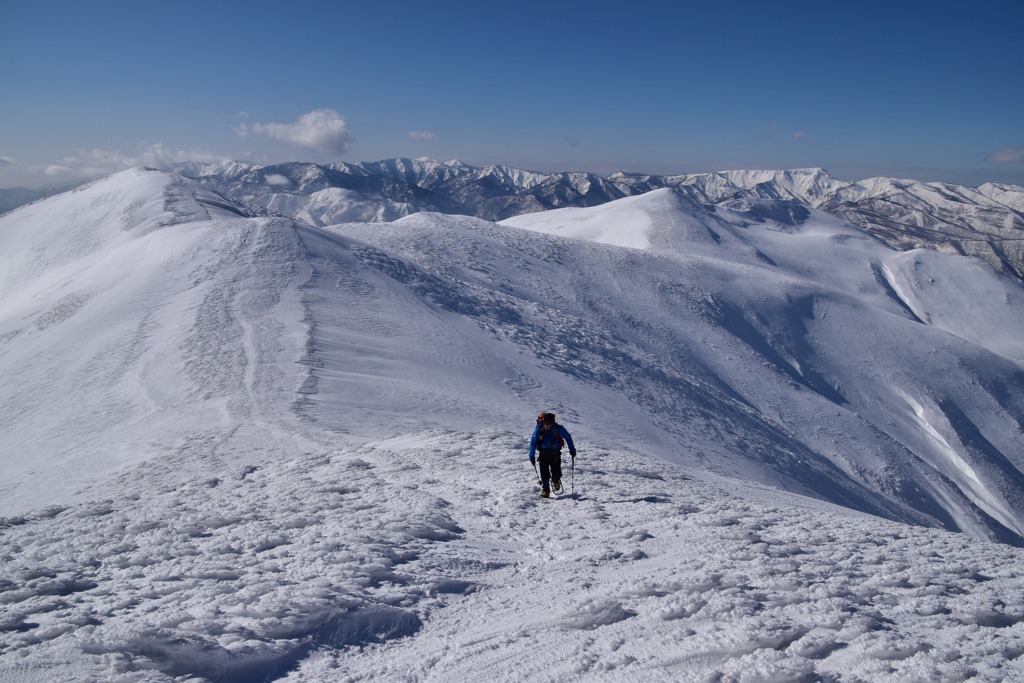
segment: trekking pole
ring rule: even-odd
[[[539,476],[539,471],[537,470],[537,466],[535,461],[531,460],[531,464],[534,466],[535,472],[538,478],[538,484],[542,483]]]
[[[573,495],[575,493],[574,480],[574,469],[575,455],[571,455],[571,491]]]

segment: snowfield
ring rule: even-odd
[[[4,547],[2,680],[168,680],[183,676],[222,681],[283,680],[736,680],[1009,680],[1024,676],[1019,658],[1024,651],[1022,550],[942,531],[909,527],[757,487],[689,476],[670,464],[633,453],[592,449],[579,456],[574,492],[553,500],[538,499],[520,436],[490,430],[471,434],[436,430],[344,449],[292,454],[266,466],[216,467],[188,476],[197,467],[189,458],[149,463],[114,482],[123,494],[63,509],[51,508],[8,522]]]
[[[255,216],[190,180],[139,169],[15,210],[0,221],[0,681],[642,680],[795,681],[1024,680],[1024,452],[1024,320],[1021,285],[973,259],[930,251],[897,252],[831,215],[789,215],[770,201],[707,211],[668,188],[588,209],[562,209],[494,223],[471,217],[416,213],[389,224],[347,223],[318,227],[283,217]],[[533,419],[540,410],[555,410],[580,449],[561,497],[542,500],[526,453]]]

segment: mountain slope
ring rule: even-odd
[[[310,164],[285,164],[263,167],[234,163],[218,165],[185,164],[178,170],[237,200],[318,225],[356,220],[390,221],[420,210],[469,215],[495,220],[556,208],[593,206],[667,187],[709,210],[747,206],[749,220],[778,219],[781,215],[761,216],[765,207],[797,217],[817,208],[851,223],[897,249],[927,248],[979,257],[1001,271],[1024,280],[1024,187],[988,184],[978,188],[884,178],[850,182],[839,181],[820,168],[783,171],[739,171],[671,176],[615,173],[607,178],[585,173],[538,173],[502,166],[475,167],[456,161],[394,159],[323,167]]]
[[[321,228],[237,206],[193,181],[153,171],[130,171],[0,217],[0,470],[3,474],[0,527],[0,680],[274,680],[574,677],[620,680],[904,679],[1005,679],[1019,673],[1024,648],[1021,549],[977,539],[1020,540],[1022,373],[1020,286],[969,259],[930,251],[896,252],[826,213],[793,211],[788,198],[709,208],[672,190],[497,224],[473,217],[418,213],[387,224],[351,223]],[[532,419],[540,409],[554,409],[581,451],[567,468],[567,496],[541,501],[526,454]],[[959,535],[884,521],[877,517],[965,531]]]
[[[130,171],[19,210],[3,218],[0,240],[5,277],[0,283],[0,372],[6,378],[1,389],[5,513],[55,501],[117,468],[171,453],[196,441],[210,440],[210,448],[241,422],[257,424],[266,405],[238,404],[238,389],[255,396],[265,391],[294,392],[303,382],[302,368],[295,365],[304,342],[279,331],[303,329],[287,233],[279,228],[290,219],[241,217],[239,210],[195,183],[158,172]],[[278,329],[281,336],[262,346],[252,339],[263,326]]]
[[[175,449],[199,431],[230,443],[231,425],[306,420],[357,439],[429,428],[517,428],[516,416],[548,405],[584,427],[592,442],[645,450],[684,464],[773,485],[895,519],[965,530],[980,537],[1017,538],[1023,530],[1019,452],[1024,354],[1020,287],[965,259],[929,252],[895,253],[850,226],[818,212],[801,222],[749,221],[749,206],[711,212],[667,189],[589,209],[569,209],[513,219],[529,231],[470,218],[419,213],[389,224],[342,224],[321,230],[282,218],[242,218],[200,187],[161,173],[125,174],[8,216],[3,369],[18,380],[5,385],[9,461],[34,446],[56,467],[74,456],[98,471]],[[33,469],[19,464],[11,481],[37,487]],[[49,219],[53,234],[31,232],[30,226]],[[282,414],[276,394],[295,396]],[[53,414],[54,391],[68,408]],[[77,216],[70,224],[47,218],[51,215]],[[154,438],[153,423],[169,430]]]

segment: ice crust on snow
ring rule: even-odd
[[[605,680],[1010,680],[1021,673],[1019,658],[1024,649],[1023,550],[873,518],[750,485],[691,476],[676,467],[635,453],[590,448],[564,498],[539,500],[524,467],[522,435],[492,432],[427,432],[353,448],[294,453],[260,467],[215,467],[189,478],[190,459],[151,462],[117,481],[122,493],[110,498],[8,519],[4,526],[0,680],[302,680],[369,680],[575,678]]]
[[[764,198],[706,209],[671,190],[496,224],[471,217],[418,213],[386,225],[359,222],[317,227],[284,217],[258,216],[181,177],[137,169],[0,217],[0,492],[0,680],[550,680],[1011,680],[1022,677],[1024,646],[1021,549],[989,540],[1019,541],[1021,514],[1022,324],[1019,285],[968,258],[930,251],[897,253],[833,216]],[[532,418],[540,408],[557,411],[581,448],[562,498],[540,500],[526,451]]]

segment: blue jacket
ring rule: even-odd
[[[542,432],[540,423],[536,428],[531,439],[530,446],[530,460],[534,459],[536,450],[561,450],[558,439],[559,436],[564,439],[571,453],[575,452],[574,444],[571,436],[567,430],[562,426],[555,423],[552,428],[545,433]]]

